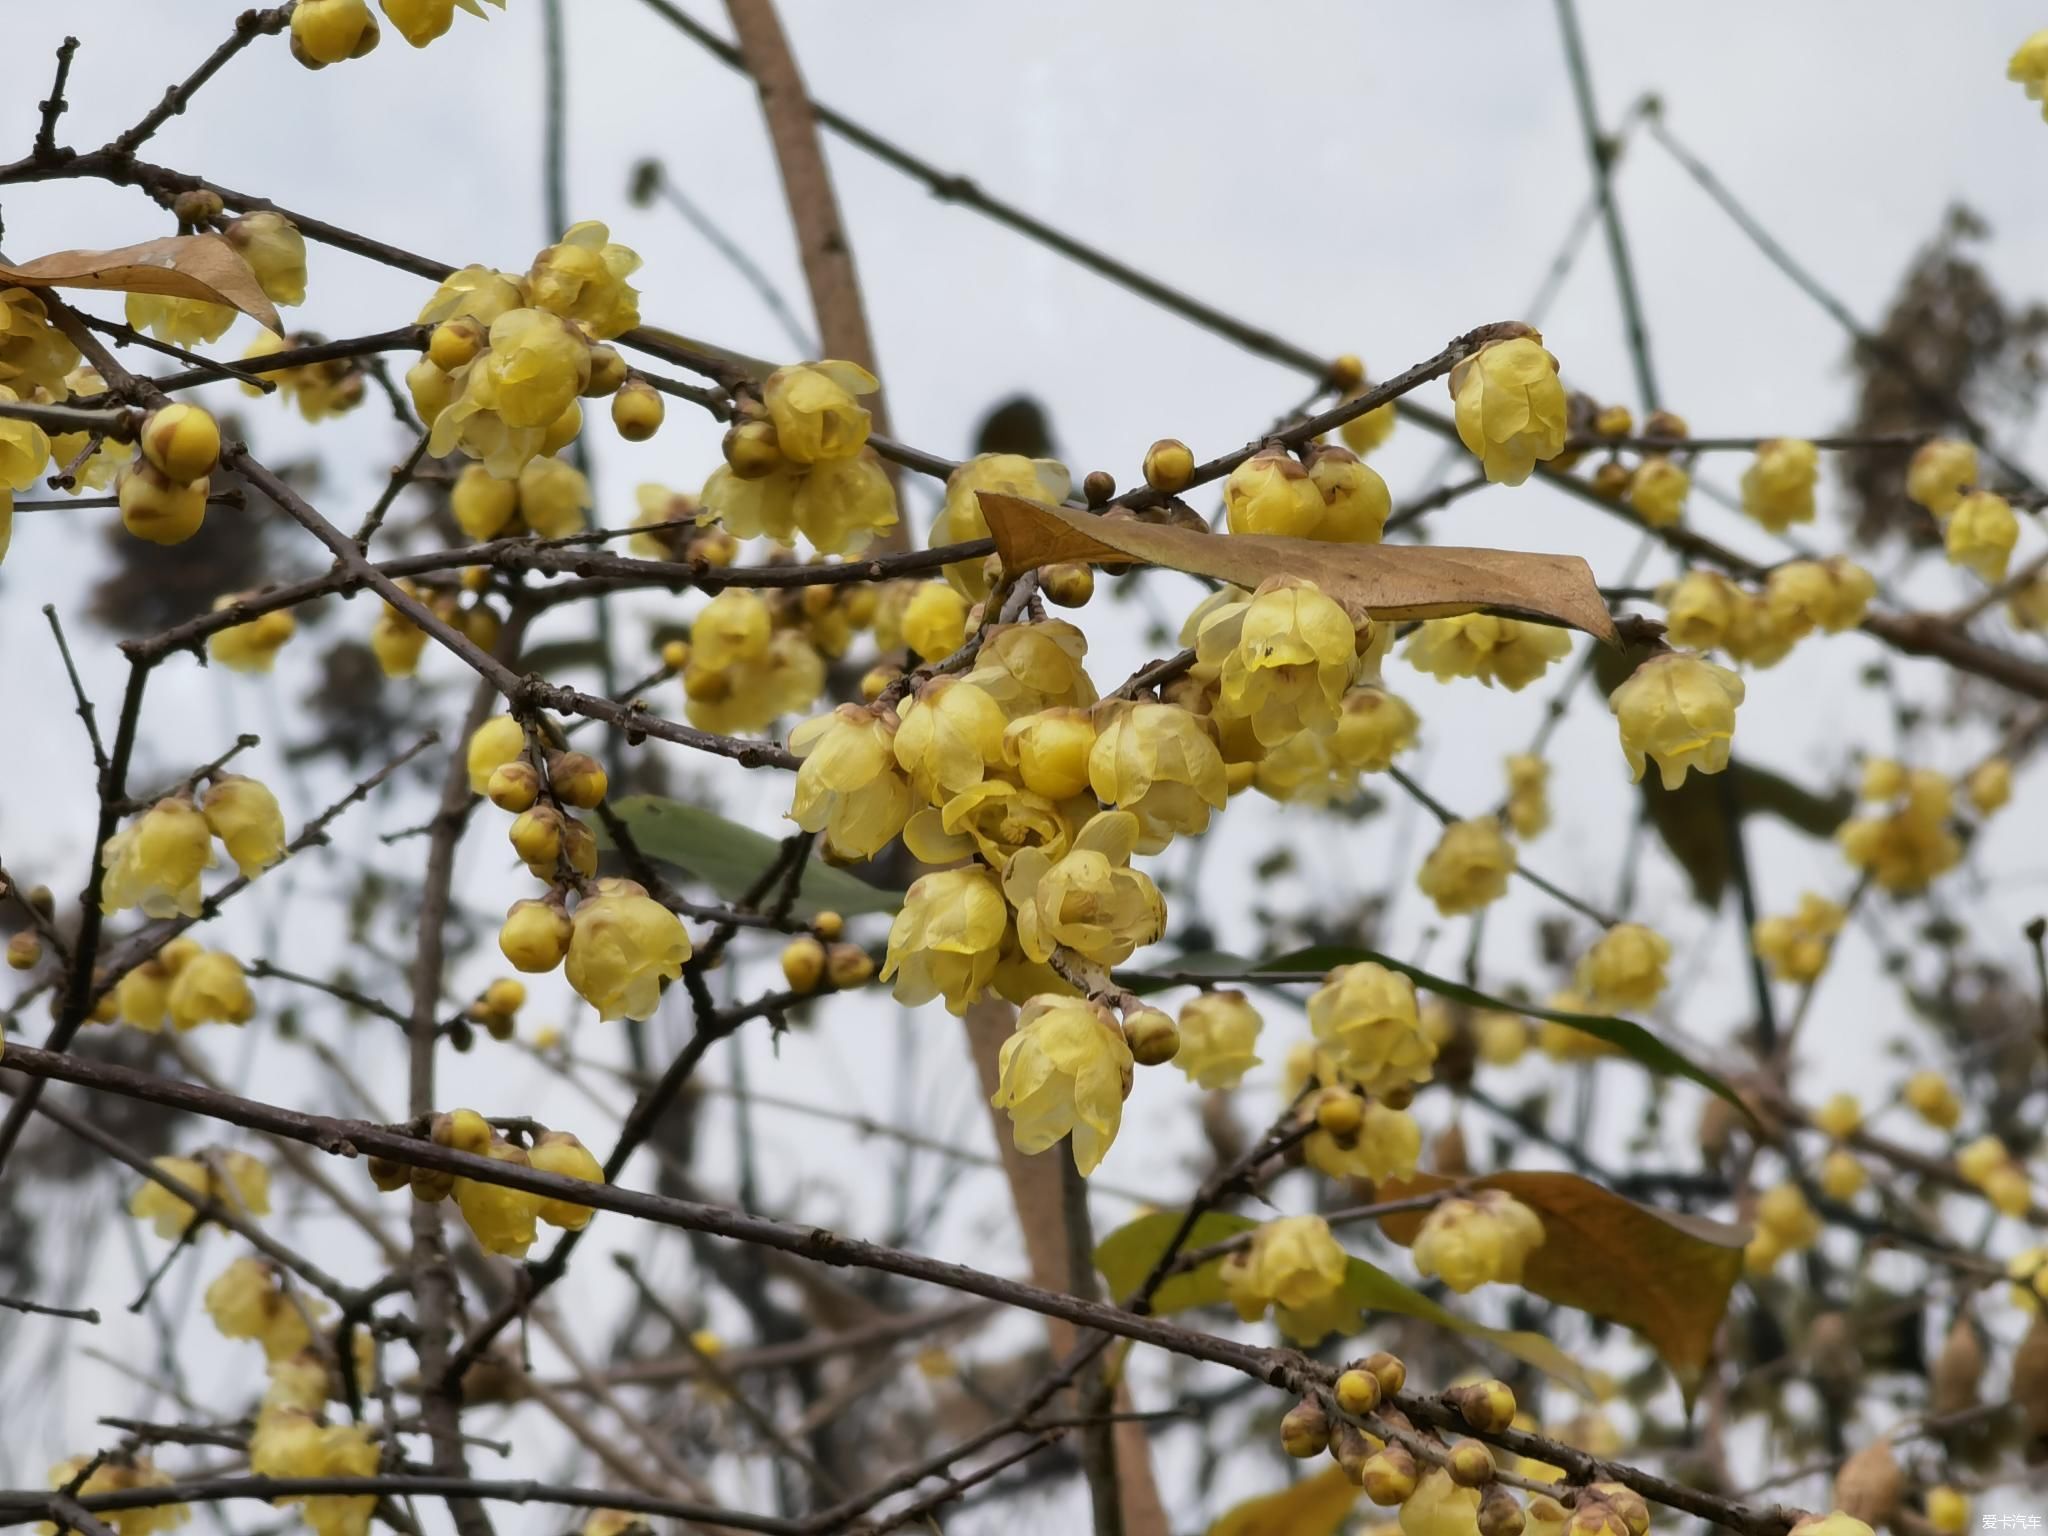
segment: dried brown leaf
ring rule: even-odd
[[[1269,577],[1288,576],[1310,581],[1354,615],[1396,620],[1447,616],[1485,609],[1568,625],[1616,644],[1614,623],[1587,563],[1580,557],[1475,548],[1338,544],[1263,535],[1215,535],[1122,515],[1097,515],[984,490],[978,497],[1006,568],[1014,572],[1067,561],[1157,565],[1254,589]]]
[[[1641,1205],[1578,1175],[1544,1171],[1507,1171],[1465,1182],[1470,1189],[1501,1189],[1537,1212],[1545,1225],[1546,1241],[1527,1257],[1523,1286],[1542,1297],[1624,1324],[1644,1336],[1669,1366],[1689,1399],[1702,1378],[1734,1283],[1741,1270],[1747,1233],[1739,1227]],[[1388,1200],[1454,1187],[1457,1181],[1420,1173],[1411,1179],[1380,1185],[1377,1197]],[[1413,1242],[1427,1213],[1412,1210],[1380,1218],[1383,1233],[1404,1246]]]
[[[127,292],[205,301],[229,306],[282,334],[283,324],[245,259],[220,235],[204,234],[165,237],[113,250],[69,250],[46,255],[20,265],[0,264],[0,282],[33,288],[50,287]]]

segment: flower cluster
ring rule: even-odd
[[[101,909],[108,913],[136,907],[149,917],[198,916],[201,909],[201,873],[218,863],[212,842],[218,837],[244,877],[253,876],[285,856],[285,836],[281,810],[271,792],[257,780],[231,775],[218,775],[197,804],[187,791],[168,796],[112,834],[102,849]]]
[[[1528,1255],[1543,1244],[1546,1235],[1542,1220],[1531,1208],[1501,1190],[1482,1190],[1472,1196],[1446,1199],[1432,1206],[1410,1248],[1419,1273],[1440,1278],[1453,1290],[1463,1293],[1488,1283],[1520,1283]]]
[[[253,1156],[238,1151],[207,1149],[193,1156],[158,1156],[152,1164],[160,1173],[238,1215],[259,1216],[269,1213],[269,1174],[264,1164]],[[130,1215],[151,1222],[159,1237],[180,1238],[201,1214],[199,1209],[164,1184],[150,1179],[139,1188],[129,1203]]]

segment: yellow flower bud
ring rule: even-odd
[[[1978,491],[1962,497],[1945,521],[1945,549],[1950,563],[1967,567],[1988,584],[2003,582],[2018,535],[2018,520],[2006,498],[1989,491]]]
[[[453,1182],[453,1197],[464,1221],[482,1248],[509,1258],[523,1258],[538,1234],[536,1224],[541,1198],[526,1192],[457,1176]],[[485,1150],[491,1160],[513,1166],[531,1166],[528,1153],[500,1139],[494,1139]]]
[[[1326,447],[1315,451],[1309,462],[1309,477],[1322,499],[1324,510],[1312,536],[1323,541],[1345,543],[1379,543],[1392,508],[1390,494],[1382,477],[1346,448]]]
[[[1418,874],[1417,886],[1434,901],[1441,915],[1450,916],[1477,911],[1503,896],[1508,880],[1517,865],[1517,855],[1496,818],[1489,816],[1454,822],[1446,826]]]
[[[117,495],[124,527],[136,537],[164,546],[179,544],[199,532],[206,514],[209,482],[204,476],[188,482],[173,481],[153,465],[139,460],[122,470],[117,482]]]
[[[365,0],[305,0],[291,13],[290,44],[294,58],[311,70],[368,54],[379,41],[379,27]]]
[[[1452,369],[1448,383],[1454,400],[1456,429],[1467,450],[1479,457],[1487,480],[1517,486],[1527,480],[1536,462],[1551,459],[1562,451],[1567,437],[1567,401],[1554,358],[1542,347],[1540,335],[1534,333],[1490,344]]]
[[[959,649],[965,640],[968,612],[967,600],[944,581],[929,581],[918,585],[902,616],[903,637],[910,648],[922,661],[936,661]]]
[[[1398,1445],[1389,1445],[1372,1454],[1361,1467],[1360,1485],[1371,1502],[1382,1507],[1406,1506],[1416,1493],[1418,1485],[1418,1468],[1411,1453]]]
[[[209,787],[200,805],[210,831],[224,844],[244,878],[252,877],[284,857],[286,836],[282,812],[272,792],[258,781],[243,776],[222,775]]]
[[[788,943],[781,955],[781,969],[790,989],[802,993],[809,993],[817,988],[824,976],[826,956],[824,945],[812,935],[798,935]]]
[[[515,968],[525,973],[544,973],[561,964],[567,952],[573,930],[570,918],[561,907],[544,900],[528,899],[513,903],[498,937],[501,951]]]
[[[1656,655],[1643,663],[1610,694],[1610,710],[1617,716],[1622,746],[1635,778],[1641,779],[1649,759],[1656,760],[1665,790],[1674,790],[1682,784],[1689,769],[1711,774],[1727,768],[1737,706],[1744,700],[1744,684],[1733,672],[1692,655],[1676,652]]]
[[[831,943],[826,950],[826,977],[836,989],[846,990],[862,986],[875,976],[875,963],[867,951],[852,943]]]
[[[1905,490],[1909,498],[1939,518],[1946,518],[1977,483],[1979,471],[1977,449],[1970,442],[1952,439],[1934,439],[1916,450],[1909,464]]]
[[[1800,1187],[1793,1183],[1783,1183],[1765,1190],[1758,1198],[1754,1212],[1756,1227],[1775,1241],[1781,1252],[1798,1252],[1810,1247],[1818,1240],[1822,1229],[1820,1219],[1812,1209]]]
[[[464,466],[450,492],[450,511],[461,530],[471,539],[481,541],[497,537],[520,511],[520,482],[495,477],[479,463]]]
[[[295,305],[304,302],[307,281],[305,240],[298,229],[283,214],[270,210],[258,210],[229,221],[223,233],[250,266],[266,296],[278,305]]]
[[[231,956],[217,951],[198,954],[178,968],[167,992],[166,1005],[171,1023],[181,1032],[215,1021],[241,1026],[254,1016],[254,1000],[241,964]]]
[[[1379,1099],[1431,1079],[1437,1049],[1422,1030],[1412,981],[1374,962],[1360,962],[1331,970],[1321,987],[1309,996],[1307,1010],[1314,1039],[1329,1054],[1340,1079]]]
[[[1174,1060],[1181,1044],[1178,1028],[1171,1016],[1156,1008],[1128,1008],[1123,1019],[1123,1034],[1137,1065],[1156,1066]]]
[[[592,506],[592,493],[587,478],[572,463],[543,453],[529,460],[519,472],[517,483],[519,510],[528,527],[544,538],[562,538],[582,531],[586,525],[585,511]]]
[[[1577,984],[1591,995],[1597,1008],[1648,1008],[1667,986],[1664,968],[1671,955],[1670,943],[1650,928],[1638,923],[1621,923],[1607,930],[1577,965]]]
[[[1743,511],[1771,532],[1781,532],[1794,524],[1811,522],[1815,514],[1815,491],[1818,475],[1818,452],[1813,442],[1797,439],[1771,439],[1759,444],[1755,457],[1744,473],[1741,483]]]
[[[1965,790],[1973,807],[1981,816],[1987,816],[2004,806],[2011,799],[2011,763],[2002,757],[1994,757],[1986,760],[1973,769],[1965,781]]]
[[[1396,404],[1390,401],[1345,422],[1338,430],[1345,446],[1362,457],[1374,452],[1389,439],[1396,425]],[[1344,399],[1347,404],[1363,393],[1362,389],[1346,390]]]
[[[798,464],[853,457],[866,444],[871,424],[870,414],[855,398],[873,393],[880,387],[872,374],[855,364],[841,360],[779,368],[763,384],[763,399],[783,457]]]
[[[1843,908],[1811,892],[1802,895],[1797,913],[1759,919],[1752,932],[1752,945],[1776,978],[1803,984],[1814,982],[1826,967],[1833,940],[1847,918]],[[1847,1099],[1853,1111],[1854,1099],[1843,1095]],[[1848,1133],[1832,1131],[1837,1137]]]
[[[471,362],[485,346],[488,334],[485,324],[472,316],[463,315],[439,323],[429,335],[426,356],[433,365],[445,373],[451,374]]]
[[[1232,471],[1224,486],[1224,507],[1230,533],[1312,538],[1325,515],[1322,495],[1299,460],[1283,450],[1273,449],[1255,454]]]
[[[606,1183],[601,1164],[579,1139],[569,1132],[549,1131],[537,1139],[528,1159],[535,1170],[598,1184]],[[560,1199],[542,1198],[536,1213],[542,1222],[567,1230],[579,1230],[588,1224],[593,1214],[591,1207]]]
[[[541,786],[540,775],[530,762],[520,759],[502,764],[492,770],[486,782],[484,794],[499,808],[518,815],[536,804]]]
[[[681,921],[631,880],[607,879],[598,883],[598,895],[584,898],[575,911],[564,971],[571,986],[606,1019],[650,1017],[659,1003],[661,982],[676,980],[693,950]]]
[[[637,292],[624,280],[641,266],[641,257],[627,246],[611,241],[606,224],[584,220],[569,227],[561,241],[538,254],[526,277],[533,304],[575,322],[591,337],[603,342],[638,325]]]
[[[230,626],[208,636],[208,658],[234,671],[245,673],[267,673],[271,670],[278,652],[296,633],[296,623],[288,609],[275,609],[242,624]],[[214,612],[230,607],[240,599],[236,594],[226,594],[214,602]]]
[[[1193,1084],[1205,1090],[1237,1087],[1246,1072],[1260,1063],[1255,1051],[1263,1019],[1242,992],[1231,990],[1202,993],[1182,1006],[1179,1018],[1180,1047],[1173,1061]]]
[[[612,396],[611,414],[615,428],[623,439],[633,442],[646,441],[655,435],[665,419],[665,404],[660,394],[644,380],[634,377],[626,380]]]
[[[548,779],[555,793],[564,804],[581,809],[591,809],[603,802],[608,789],[608,776],[603,766],[588,754],[580,752],[556,752],[548,757]]]
[[[1655,529],[1673,526],[1681,519],[1691,483],[1690,474],[1672,459],[1662,455],[1652,455],[1644,458],[1631,475],[1625,494],[1628,504],[1638,512],[1644,522]]]
[[[1970,1500],[1954,1487],[1944,1484],[1929,1489],[1925,1496],[1925,1509],[1928,1522],[1939,1536],[1958,1536],[1969,1527]],[[2044,60],[2048,60],[2048,36],[2042,36],[2042,51]],[[2043,71],[2048,73],[2048,62],[2044,62]]]
[[[268,1170],[261,1161],[243,1152],[212,1150],[195,1157],[160,1156],[151,1160],[156,1169],[244,1216],[262,1216],[270,1213]],[[129,1213],[136,1218],[151,1221],[158,1236],[171,1240],[180,1237],[199,1215],[196,1207],[153,1180],[142,1185],[129,1202]]]
[[[1322,1455],[1329,1447],[1329,1423],[1326,1412],[1315,1397],[1307,1397],[1298,1402],[1283,1418],[1281,1426],[1282,1445],[1287,1454],[1298,1459],[1311,1459]]]
[[[1542,676],[1552,663],[1570,653],[1569,632],[1557,627],[1475,613],[1442,618],[1425,620],[1404,644],[1403,657],[1411,665],[1445,683],[1455,677],[1475,677],[1489,687],[1497,681],[1516,692]]]
[[[629,375],[629,367],[618,350],[610,345],[596,345],[591,348],[591,376],[584,389],[584,397],[604,397],[616,393],[624,384]]]
[[[466,751],[466,766],[471,791],[480,794],[487,792],[491,778],[497,769],[520,758],[526,748],[526,733],[519,721],[508,713],[489,718],[470,736]]]
[[[948,476],[945,505],[934,521],[929,543],[936,547],[987,537],[990,532],[976,495],[981,491],[999,492],[1049,504],[1063,502],[1072,487],[1071,477],[1064,465],[1052,460],[1032,460],[1016,454],[982,454],[962,464]],[[973,602],[988,596],[989,582],[979,560],[957,562],[944,568],[947,580]]]
[[[1091,567],[1080,563],[1060,563],[1040,568],[1040,590],[1048,602],[1063,608],[1081,608],[1092,599],[1095,584]]]
[[[1838,1148],[1829,1152],[1823,1160],[1819,1176],[1820,1188],[1829,1198],[1839,1201],[1851,1200],[1867,1183],[1867,1174],[1861,1162],[1851,1152]]]
[[[213,417],[200,407],[175,402],[151,412],[144,422],[137,444],[146,460],[172,482],[186,484],[206,477],[219,461],[221,442],[219,428]]]
[[[1193,454],[1186,444],[1177,439],[1157,440],[1146,452],[1143,463],[1143,474],[1147,484],[1154,490],[1170,494],[1186,489],[1192,480],[1195,464]]]

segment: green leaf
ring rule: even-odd
[[[1351,1257],[1344,1289],[1345,1298],[1362,1310],[1405,1315],[1461,1335],[1487,1342],[1590,1397],[1594,1387],[1584,1370],[1562,1350],[1540,1334],[1491,1328],[1461,1317],[1368,1262]],[[1112,1233],[1099,1244],[1093,1257],[1113,1296],[1121,1302],[1138,1291],[1183,1221],[1180,1212],[1162,1211],[1139,1217]],[[1151,1310],[1159,1315],[1226,1302],[1217,1259],[1171,1278],[1155,1295]],[[1199,1217],[1182,1252],[1194,1252],[1259,1227],[1260,1221],[1233,1213],[1211,1212]]]
[[[1711,1091],[1750,1116],[1750,1109],[1727,1082],[1642,1026],[1616,1016],[1579,1013],[1507,1000],[1413,966],[1378,951],[1353,946],[1319,945],[1252,962],[1226,954],[1193,954],[1175,958],[1167,972],[1116,972],[1115,981],[1136,994],[1155,992],[1197,977],[1229,978],[1260,985],[1319,982],[1327,970],[1352,963],[1374,962],[1407,977],[1420,988],[1479,1009],[1516,1013],[1565,1025],[1599,1038],[1653,1071],[1683,1077]]]
[[[619,799],[612,807],[643,853],[708,885],[725,901],[739,900],[781,854],[780,841],[732,822],[708,810],[661,796],[641,795]],[[814,860],[806,865],[794,911],[808,918],[825,909],[848,915],[897,912],[902,903],[902,891],[873,886],[836,867]],[[601,825],[595,829],[602,847],[611,847]]]

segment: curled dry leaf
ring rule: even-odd
[[[1898,1510],[1904,1485],[1904,1474],[1888,1439],[1878,1439],[1849,1457],[1838,1470],[1834,1490],[1834,1501],[1837,1508],[1874,1527],[1888,1523]]]
[[[1483,609],[1571,626],[1610,644],[1618,643],[1614,623],[1586,561],[1576,556],[1437,546],[1339,544],[1264,535],[1217,535],[1121,515],[1098,515],[984,490],[978,497],[1006,569],[1020,571],[1060,562],[1157,565],[1254,589],[1268,577],[1287,576],[1310,581],[1357,618],[1412,619],[1449,616]]]
[[[1544,1223],[1546,1239],[1525,1261],[1523,1283],[1529,1292],[1626,1325],[1644,1336],[1672,1370],[1688,1400],[1701,1381],[1735,1280],[1740,1275],[1748,1232],[1743,1228],[1638,1204],[1578,1175],[1547,1171],[1508,1171],[1464,1182],[1467,1189],[1501,1189],[1535,1211]],[[1459,1181],[1420,1173],[1412,1179],[1379,1185],[1377,1196],[1388,1201],[1455,1187]],[[1381,1231],[1398,1244],[1412,1244],[1427,1212],[1407,1211],[1380,1218]]]
[[[282,334],[283,324],[246,261],[225,238],[214,234],[165,237],[113,250],[72,250],[49,254],[19,265],[0,264],[0,283],[29,287],[116,291],[204,301],[229,306]]]

